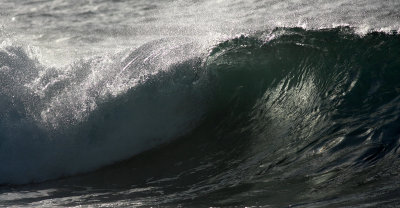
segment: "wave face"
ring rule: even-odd
[[[43,66],[23,49],[12,45],[3,46],[0,52],[0,184],[20,184],[47,180],[89,171],[143,153],[131,159],[86,175],[35,185],[33,190],[50,190],[54,187],[64,187],[58,191],[48,191],[41,197],[15,200],[2,196],[5,203],[14,204],[47,200],[53,205],[67,205],[98,204],[91,197],[118,206],[141,205],[150,206],[154,205],[219,206],[225,205],[318,206],[386,205],[400,203],[396,194],[399,190],[400,93],[400,36],[396,33],[372,32],[362,36],[355,34],[353,29],[346,27],[329,29],[307,30],[299,28],[282,28],[240,36],[218,43],[209,50],[189,39],[163,39],[146,44],[132,52],[83,60],[61,69]],[[71,200],[55,199],[60,192]],[[110,185],[103,185],[105,177]]]

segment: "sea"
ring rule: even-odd
[[[400,0],[394,0],[79,0],[0,0],[0,207],[361,207],[400,207]]]

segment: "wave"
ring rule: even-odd
[[[197,51],[195,44],[170,39],[152,42],[135,50],[125,57],[122,53],[112,57],[97,57],[87,60],[82,60],[64,68],[47,68],[26,53],[22,47],[6,46],[1,51],[1,85],[0,160],[2,165],[0,169],[0,183],[24,183],[37,182],[87,171],[126,158],[183,134],[195,126],[204,113],[203,86],[199,83],[200,75],[199,69],[200,59],[190,54],[190,50]]]
[[[355,34],[353,29],[345,27],[331,29],[309,30],[298,28],[278,28],[272,31],[243,35],[220,42],[208,51],[194,40],[163,39],[146,44],[125,56],[124,53],[82,60],[63,68],[44,67],[34,58],[30,57],[22,47],[2,46],[0,53],[0,106],[0,184],[20,184],[41,181],[85,172],[126,159],[144,151],[176,139],[200,138],[194,147],[187,143],[183,150],[193,152],[205,146],[211,149],[204,151],[199,160],[210,162],[213,171],[211,179],[199,177],[182,196],[192,197],[197,185],[203,195],[227,187],[235,187],[240,184],[266,183],[279,175],[280,180],[306,176],[314,187],[336,188],[354,179],[363,184],[373,175],[384,175],[384,172],[399,167],[397,163],[400,130],[400,70],[400,37],[395,33],[372,32],[362,36]],[[200,166],[189,174],[203,173],[207,168]]]

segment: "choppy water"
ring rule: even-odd
[[[312,1],[172,1],[168,2],[144,1],[6,1],[0,2],[0,185],[0,206],[90,206],[101,207],[130,206],[208,206],[335,207],[347,206],[358,207],[395,206],[399,205],[400,76],[400,1],[338,1],[334,2]]]

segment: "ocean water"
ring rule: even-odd
[[[204,0],[189,1],[67,0],[1,0],[0,9],[0,207],[159,207],[218,207],[223,206],[252,207],[395,207],[400,205],[400,0],[311,1],[297,0],[212,1]]]

